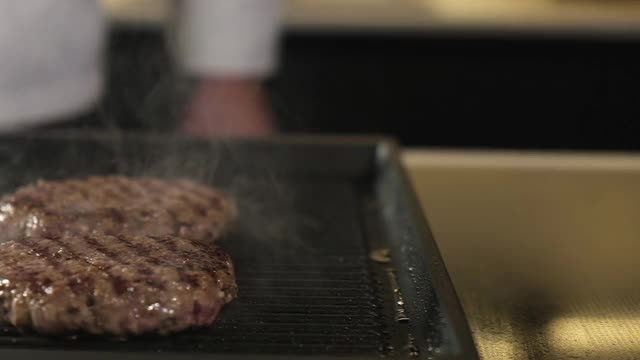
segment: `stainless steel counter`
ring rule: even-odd
[[[481,355],[485,359],[640,359],[640,290],[637,285],[640,278],[640,186],[640,156],[588,154],[584,155],[534,154],[453,153],[430,151],[407,151],[405,160],[466,313]]]

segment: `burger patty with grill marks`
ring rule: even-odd
[[[32,329],[49,335],[82,332],[123,336],[150,333],[167,334],[194,326],[209,325],[214,321],[222,307],[236,297],[237,291],[233,266],[228,255],[213,243],[226,233],[236,215],[234,203],[219,191],[184,180],[167,181],[151,178],[130,178],[119,176],[108,176],[58,181],[43,181],[22,188],[0,200],[0,323],[10,324],[21,329]]]
[[[0,244],[0,323],[9,323],[17,328],[32,329],[45,334],[57,334],[83,332],[124,336],[151,333],[167,334],[194,326],[211,325],[223,306],[235,298],[237,291],[233,266],[228,255],[218,246],[171,236],[157,237],[138,235],[79,235],[67,234],[60,237],[28,237]]]
[[[0,201],[0,243],[26,236],[59,236],[67,233],[78,234],[138,234],[154,236],[176,236],[207,242],[220,238],[228,229],[236,215],[236,208],[230,198],[217,190],[186,180],[163,180],[152,178],[133,178],[121,176],[95,176],[87,178],[56,181],[40,181],[35,184],[23,187]]]

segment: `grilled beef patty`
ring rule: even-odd
[[[107,176],[59,181],[41,181],[34,185],[23,187],[0,201],[0,322],[48,334],[87,332],[94,334],[135,335],[152,332],[163,334],[212,323],[223,305],[235,298],[237,291],[232,263],[224,251],[213,244],[228,228],[237,211],[230,199],[215,190],[185,180],[167,181],[150,178],[130,178],[119,176]]]
[[[0,244],[0,323],[9,323],[19,328],[29,328],[45,334],[57,334],[73,332],[88,332],[93,334],[134,335],[152,332],[166,334],[190,327],[207,325],[213,322],[223,305],[235,298],[237,290],[233,267],[228,255],[216,245],[169,236],[159,237],[139,235],[121,235],[115,236],[103,234],[81,235],[67,233],[60,236],[45,237],[40,235],[25,237]]]
[[[122,176],[95,176],[82,179],[74,179],[59,181],[40,181],[35,184],[20,188],[14,193],[0,200],[0,243],[27,236],[61,236],[67,234],[105,234],[109,235],[128,234],[139,234],[153,236],[177,236],[200,241],[209,241],[219,238],[228,228],[236,214],[235,206],[229,198],[216,190],[185,180],[166,181],[152,178],[130,178]]]

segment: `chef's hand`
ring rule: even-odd
[[[255,79],[208,78],[201,81],[197,87],[188,105],[186,115],[183,121],[183,131],[187,134],[195,136],[262,137],[272,135],[274,131],[273,119],[263,90],[259,80]]]

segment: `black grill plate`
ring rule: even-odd
[[[61,134],[1,139],[0,144],[0,190],[7,192],[36,179],[118,173],[167,177],[183,176],[224,188],[237,197],[240,207],[240,224],[222,243],[231,254],[236,266],[240,297],[225,309],[212,327],[191,330],[165,337],[149,336],[127,339],[105,339],[78,334],[59,338],[44,337],[7,328],[0,331],[0,358],[5,359],[23,355],[58,358],[123,358],[153,353],[159,356],[191,358],[201,356],[269,356],[314,355],[320,357],[346,356],[350,358],[475,358],[475,351],[465,322],[441,261],[429,264],[425,259],[439,259],[439,254],[415,204],[391,145],[370,140],[344,139],[290,138],[272,142],[200,142],[167,137],[132,135]],[[391,263],[371,261],[370,252],[384,248],[391,249]],[[399,321],[398,311],[404,311],[411,321]],[[402,295],[403,305],[397,306],[398,294]]]

